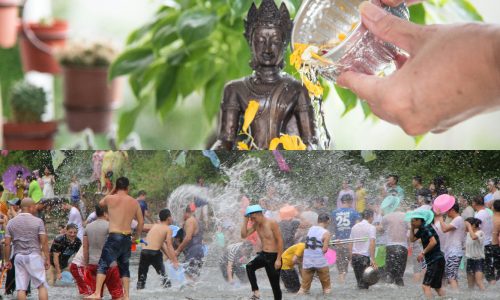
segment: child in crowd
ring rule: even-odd
[[[482,221],[476,218],[470,217],[465,220],[465,226],[467,234],[466,238],[465,247],[466,247],[465,254],[467,260],[466,263],[467,267],[466,267],[468,286],[472,290],[476,284],[481,291],[485,289],[483,282],[483,270],[485,258],[484,247],[484,241],[485,233],[479,229],[481,222]]]
[[[305,248],[305,243],[296,243],[298,244],[293,245],[284,251],[282,255],[282,267],[280,275],[284,285],[288,292],[293,293],[297,293],[300,288],[300,281],[299,276],[295,268],[295,265],[298,264],[301,272],[302,260],[303,255]]]

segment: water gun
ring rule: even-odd
[[[138,239],[134,241],[136,242],[134,243],[138,244],[141,243],[146,245],[147,247],[148,243],[143,239]]]

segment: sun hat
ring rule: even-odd
[[[445,213],[449,211],[454,205],[456,201],[454,197],[450,195],[446,194],[441,194],[443,195],[440,195],[434,200],[433,205],[433,211],[436,212],[438,208],[440,213]]]
[[[262,212],[263,210],[261,206],[257,204],[253,205],[251,205],[247,207],[245,213],[245,217],[248,217],[250,214],[258,212]]]
[[[426,226],[430,224],[433,221],[434,217],[434,213],[430,210],[425,210],[421,209],[423,210],[416,210],[408,212],[405,215],[405,221],[410,223],[411,219],[418,218],[424,219],[425,223]]]
[[[401,200],[400,197],[395,196],[393,195],[389,195],[391,196],[387,196],[382,202],[380,207],[384,214],[388,214],[396,210],[399,206]]]

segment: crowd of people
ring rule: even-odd
[[[500,196],[499,181],[493,178],[487,181],[488,191],[486,195],[469,196],[464,194],[454,195],[442,177],[437,177],[428,187],[424,187],[422,177],[413,177],[414,196],[406,196],[397,175],[388,175],[382,189],[373,192],[367,190],[360,181],[352,191],[349,181],[344,181],[334,204],[326,197],[315,198],[310,205],[295,205],[283,202],[273,187],[256,205],[244,196],[241,202],[242,223],[239,230],[218,225],[214,236],[222,235],[221,252],[219,265],[222,277],[230,284],[249,283],[252,291],[251,299],[261,299],[256,273],[258,269],[264,268],[275,299],[282,299],[281,284],[288,293],[300,295],[309,294],[314,278],[319,278],[324,295],[332,294],[332,279],[344,285],[350,264],[359,290],[367,289],[380,280],[404,287],[406,266],[412,265],[413,281],[421,282],[425,297],[432,298],[432,288],[442,297],[446,289],[464,289],[459,284],[460,269],[465,269],[469,289],[477,288],[481,290],[495,285],[500,278]],[[161,209],[156,216],[150,212],[146,199],[147,193],[141,189],[135,198],[129,195],[129,180],[125,177],[118,177],[111,192],[104,195],[88,216],[80,208],[86,206],[77,180],[73,178],[68,191],[70,196],[58,204],[66,213],[67,223],[59,225],[59,234],[49,242],[49,234],[44,219],[44,210],[52,206],[45,197],[46,188],[31,187],[39,184],[35,176],[30,175],[21,198],[10,200],[8,211],[0,213],[0,224],[4,230],[4,269],[7,273],[5,286],[7,295],[17,291],[17,299],[25,299],[31,288],[38,289],[39,299],[48,299],[48,287],[64,279],[64,272],[70,272],[80,295],[88,299],[101,299],[105,289],[113,299],[128,299],[130,287],[130,263],[131,253],[137,244],[141,244],[136,290],[146,289],[148,270],[151,265],[160,278],[161,287],[172,287],[166,267],[181,270],[189,281],[198,281],[206,253],[204,246],[212,233],[208,200],[195,197],[184,207],[183,220],[174,220],[171,210]],[[454,199],[452,205],[443,212],[433,202],[443,195]],[[47,170],[44,185],[49,184],[53,192],[54,179]],[[338,273],[336,280],[330,277],[333,263]],[[198,178],[198,186],[204,187],[204,178]],[[333,250],[337,259],[331,261],[329,255]],[[41,190],[40,197],[32,190]]]

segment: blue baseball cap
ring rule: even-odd
[[[245,213],[245,217],[248,217],[250,214],[258,212],[262,212],[263,210],[261,206],[257,204],[255,205],[251,205],[247,207]]]

